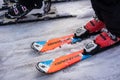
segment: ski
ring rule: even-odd
[[[84,49],[86,49],[84,48],[80,50],[66,55],[62,56],[59,57],[54,59],[43,61],[38,62],[36,66],[37,70],[39,70],[39,71],[47,74],[54,73],[68,67],[69,66],[70,66],[76,63],[86,59],[94,55],[90,54],[92,53],[86,54],[84,53],[86,53]],[[111,48],[116,46],[120,44],[120,42],[118,42],[110,46],[105,48],[101,48],[100,50],[96,51],[95,55],[96,54],[100,52],[103,51],[104,51]],[[93,45],[91,45],[88,47],[87,48],[91,48],[89,47]]]
[[[45,52],[56,49],[56,48],[60,48],[62,45],[67,44],[75,43],[81,41],[81,39],[73,39],[74,34],[69,34],[71,35],[67,35],[62,37],[54,38],[49,40],[39,41],[34,41],[31,46],[32,49],[38,52],[42,52],[41,53]]]
[[[44,21],[58,19],[67,18],[76,17],[76,15],[74,15],[67,13],[57,13],[56,9],[55,11],[54,9],[52,13],[51,11],[52,11],[51,9],[50,13],[40,16],[42,15],[38,13],[34,14],[30,14],[18,19],[9,19],[5,18],[4,14],[0,16],[0,26],[5,25],[15,24],[22,23],[26,23],[38,21]]]
[[[53,73],[63,69],[81,60],[85,58],[86,57],[86,58],[90,56],[88,54],[88,56],[84,56],[82,55],[83,51],[84,50],[82,50],[69,54],[53,59],[44,61],[38,62],[36,66],[37,70],[38,70],[41,72],[49,74],[47,73]]]
[[[31,48],[35,51],[41,53],[47,52],[48,51],[53,50],[57,48],[61,48],[63,45],[68,44],[74,44],[78,42],[81,42],[83,40],[91,37],[91,35],[93,36],[99,33],[100,32],[93,34],[92,34],[89,35],[84,38],[74,38],[74,34],[70,34],[65,36],[54,38],[47,40],[39,41],[35,41],[31,44]]]
[[[17,20],[18,19],[15,19],[11,20],[13,19],[7,20],[9,19],[0,20],[0,26],[5,25],[15,24],[22,23],[26,23],[40,21],[44,21],[57,19],[68,18],[75,17],[75,15],[67,14],[61,14],[63,15],[59,14],[55,14],[51,15],[47,15],[40,17],[32,15],[26,16],[25,17],[25,18]]]

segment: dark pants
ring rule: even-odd
[[[106,28],[112,33],[118,36],[120,36],[120,0],[91,0],[92,6],[95,12],[95,13],[99,19],[105,23],[106,24]]]

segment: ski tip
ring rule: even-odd
[[[36,65],[36,69],[41,72],[43,73],[47,73],[39,67],[39,61]],[[41,66],[44,67],[46,66]]]
[[[37,42],[32,42],[31,47],[31,48],[37,52],[41,52],[41,51],[43,47],[46,42],[47,41],[35,41]]]
[[[52,58],[51,60],[43,61],[37,63],[36,68],[37,70],[43,73],[50,73],[48,71],[50,67],[50,66],[53,62]]]
[[[31,47],[34,51],[39,52],[39,50],[35,48],[36,44],[35,46],[35,42],[32,42]]]

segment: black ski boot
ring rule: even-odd
[[[9,11],[5,13],[5,18],[11,19],[20,18],[24,16],[30,12],[32,10],[27,9],[27,7],[19,4],[18,3],[12,6],[7,10]]]

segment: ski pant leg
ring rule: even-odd
[[[106,24],[106,28],[112,33],[118,36],[120,36],[120,0],[91,0],[92,6],[95,12],[95,13],[99,19],[105,23]]]

